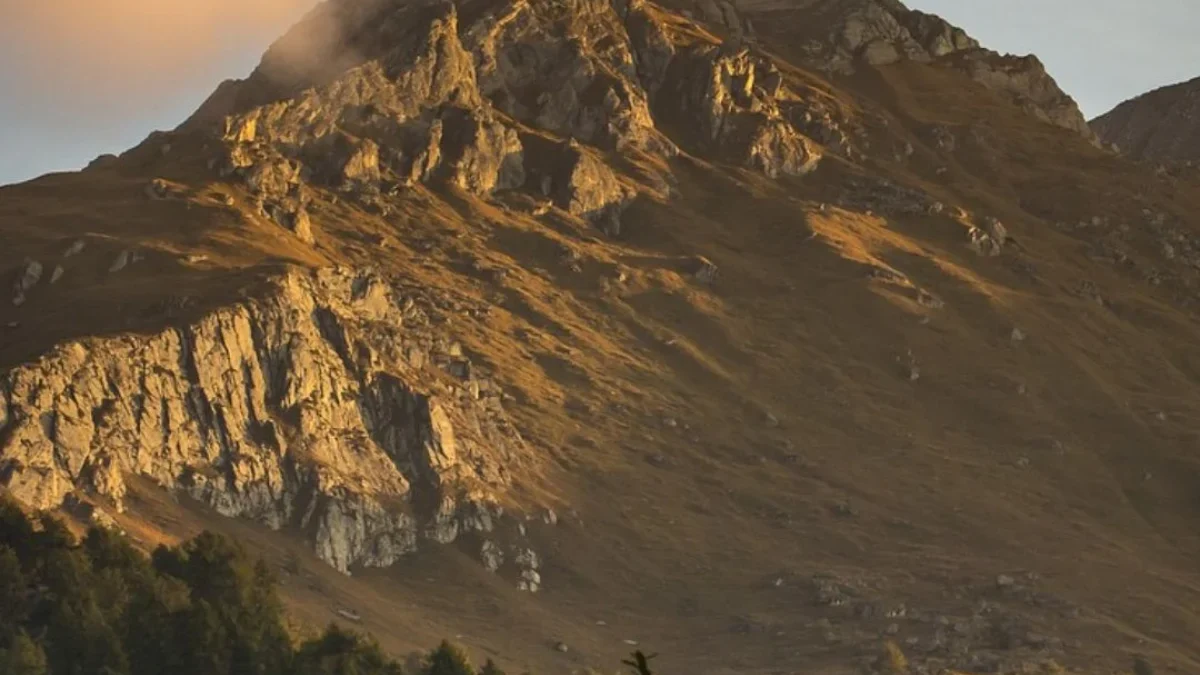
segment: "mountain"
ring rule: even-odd
[[[632,0],[331,0],[273,45],[247,79],[226,82],[182,125],[84,169],[0,189],[0,263],[10,291],[0,313],[0,484],[24,505],[115,526],[145,549],[211,529],[237,538],[276,566],[292,616],[318,626],[334,618],[371,631],[395,656],[453,636],[516,673],[609,667],[639,643],[663,672],[855,672],[885,667],[900,649],[915,672],[1112,672],[1140,653],[1165,672],[1197,670],[1200,621],[1194,420],[1200,419],[1196,356],[1200,186],[1191,176],[1160,173],[1100,149],[1075,105],[1033,57],[999,56],[940,19],[885,0],[659,3]]]
[[[1091,121],[1090,125],[1105,143],[1114,144],[1125,154],[1135,159],[1188,161],[1200,158],[1200,77],[1193,80],[1157,89],[1122,103],[1112,110]]]

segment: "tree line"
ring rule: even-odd
[[[78,541],[60,520],[45,514],[28,517],[14,502],[0,498],[0,674],[17,675],[504,675],[490,659],[477,674],[461,648],[445,642],[426,656],[418,673],[407,673],[370,638],[332,624],[316,638],[299,640],[290,635],[272,571],[228,538],[206,532],[176,547],[161,546],[148,557],[115,532],[94,526]]]

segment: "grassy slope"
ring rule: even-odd
[[[387,220],[324,200],[315,211],[318,245],[308,249],[249,213],[241,195],[189,163],[186,138],[165,155],[145,146],[112,168],[49,177],[0,191],[0,268],[15,268],[26,255],[46,260],[79,235],[94,238],[56,286],[40,286],[22,308],[0,307],[0,354],[0,364],[25,360],[50,343],[78,335],[152,329],[233,297],[279,263],[371,265],[409,283],[441,287],[499,305],[485,324],[466,317],[449,327],[518,399],[512,411],[538,452],[515,498],[561,505],[562,525],[536,528],[547,561],[545,594],[527,597],[475,565],[470,542],[425,554],[395,568],[342,579],[303,556],[285,588],[301,617],[323,623],[335,606],[353,606],[390,648],[401,652],[453,634],[519,670],[614,664],[631,637],[663,653],[660,666],[671,672],[841,671],[860,650],[877,644],[886,620],[863,621],[812,603],[809,575],[830,572],[863,584],[870,596],[953,616],[990,597],[997,573],[1037,572],[1044,604],[1012,606],[1036,629],[1065,638],[1074,665],[1122,662],[1134,648],[1185,669],[1200,668],[1196,516],[1200,477],[1193,449],[1200,409],[1194,355],[1195,320],[1171,285],[1151,287],[1131,272],[1087,257],[1088,234],[1067,235],[1051,224],[1103,216],[1134,227],[1134,260],[1174,279],[1188,277],[1138,238],[1145,204],[1195,222],[1200,188],[1169,183],[1025,116],[953,72],[906,64],[838,84],[846,106],[881,101],[890,124],[875,130],[875,143],[912,141],[918,150],[911,162],[854,167],[830,160],[815,176],[793,184],[774,184],[727,167],[684,158],[673,165],[683,196],[667,205],[644,200],[626,218],[626,236],[610,241],[561,214],[535,220],[517,198],[489,203],[414,188]],[[965,225],[948,217],[882,217],[816,205],[837,202],[846,175],[864,170],[928,189],[950,205],[1000,217],[1020,244],[998,258],[979,258],[966,247]],[[237,533],[283,564],[295,542],[173,504],[147,488],[125,525],[149,542],[211,526]],[[947,302],[940,311],[918,305],[914,289],[873,280],[869,270],[889,266]],[[922,143],[918,130],[931,122],[953,127],[961,143],[951,158]],[[711,258],[723,272],[715,288],[700,287],[682,271],[693,254]],[[156,175],[178,182],[188,199],[149,202],[141,188]],[[114,275],[104,271],[119,249],[148,246],[148,259]],[[198,299],[174,318],[160,311],[163,300],[186,294]],[[1074,292],[1085,281],[1100,291],[1106,305]],[[903,360],[912,351],[922,378],[911,382]],[[581,272],[563,260],[563,246],[579,252]],[[508,270],[502,281],[478,272],[479,265]],[[178,255],[200,252],[209,260],[189,264]],[[574,647],[565,655],[549,648],[559,639]],[[384,238],[384,256],[365,234]],[[1013,326],[1029,337],[1014,345]]]

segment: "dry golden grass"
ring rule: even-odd
[[[1196,233],[1200,191],[1105,155],[1064,131],[1042,125],[957,74],[904,64],[827,89],[850,111],[882,102],[892,122],[884,135],[918,144],[919,160],[855,167],[833,160],[805,181],[776,184],[725,166],[687,158],[672,163],[683,196],[669,203],[643,199],[626,215],[625,236],[609,240],[560,212],[534,219],[521,205],[413,188],[385,219],[321,197],[314,213],[318,243],[310,248],[250,214],[244,195],[185,162],[187,143],[158,160],[135,154],[118,167],[50,177],[0,190],[0,269],[15,269],[26,256],[50,261],[77,236],[90,241],[55,287],[39,287],[22,308],[3,303],[0,324],[21,323],[0,335],[0,365],[26,361],[55,342],[87,335],[152,330],[238,297],[282,264],[374,266],[402,283],[445,289],[497,307],[488,321],[459,320],[446,327],[517,399],[510,410],[536,451],[517,472],[514,503],[559,504],[564,523],[532,532],[547,561],[545,594],[528,596],[481,570],[470,543],[427,551],[396,568],[341,577],[318,565],[291,537],[216,517],[143,488],[123,526],[148,546],[210,526],[237,535],[281,566],[300,560],[300,574],[285,575],[285,591],[296,614],[319,625],[345,605],[398,654],[454,635],[509,668],[548,672],[616,664],[632,638],[660,653],[663,672],[850,672],[853,645],[827,646],[816,620],[851,621],[812,603],[803,579],[826,571],[869,580],[880,599],[950,613],[1005,571],[1034,570],[1046,595],[1086,610],[1079,620],[1036,607],[1021,608],[1072,644],[1067,658],[1081,664],[1116,663],[1130,646],[1146,640],[1182,672],[1200,669],[1200,583],[1196,496],[1200,491],[1197,319],[1177,297],[1085,255],[1087,241],[1051,226],[1099,215],[1137,227],[1143,204],[1179,216]],[[894,217],[815,207],[837,201],[846,177],[864,171],[927,190],[949,206],[1001,218],[1020,244],[997,258],[980,258],[967,248],[965,224],[951,217]],[[990,150],[966,141],[954,156],[936,155],[952,171],[940,179],[918,131],[931,122],[999,140]],[[711,289],[689,279],[683,263],[697,254],[719,264],[721,280]],[[158,175],[181,185],[183,199],[149,202],[141,189]],[[115,275],[105,272],[117,250],[145,248],[148,259]],[[154,308],[180,294],[196,298],[186,311],[168,318]],[[771,631],[733,634],[732,619],[750,615]],[[1072,290],[1089,281],[1106,298],[1104,307]],[[509,272],[499,281],[472,272],[475,261]],[[891,269],[905,279],[891,284],[868,276],[871,268]],[[946,301],[937,311],[917,303],[920,288]],[[921,367],[915,382],[902,362],[910,352]],[[563,263],[563,247],[576,251],[581,272]],[[1136,262],[1174,269],[1140,251]],[[833,506],[850,502],[856,515],[839,517]],[[572,647],[566,655],[549,648],[560,639]],[[1014,344],[1014,326],[1029,337]]]

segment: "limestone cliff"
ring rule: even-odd
[[[419,293],[395,288],[371,274],[329,270],[311,273],[297,271],[278,277],[264,296],[216,311],[185,328],[157,333],[82,340],[59,346],[39,360],[8,372],[0,382],[0,478],[16,497],[37,508],[56,508],[76,489],[122,504],[128,476],[144,477],[163,487],[188,493],[225,515],[253,518],[275,529],[292,528],[309,533],[319,556],[342,571],[354,565],[386,566],[417,547],[419,539],[451,542],[461,530],[489,531],[499,510],[492,498],[510,479],[506,467],[523,446],[520,436],[505,419],[501,392],[490,380],[476,376],[458,346],[439,339],[431,327],[439,312]]]

